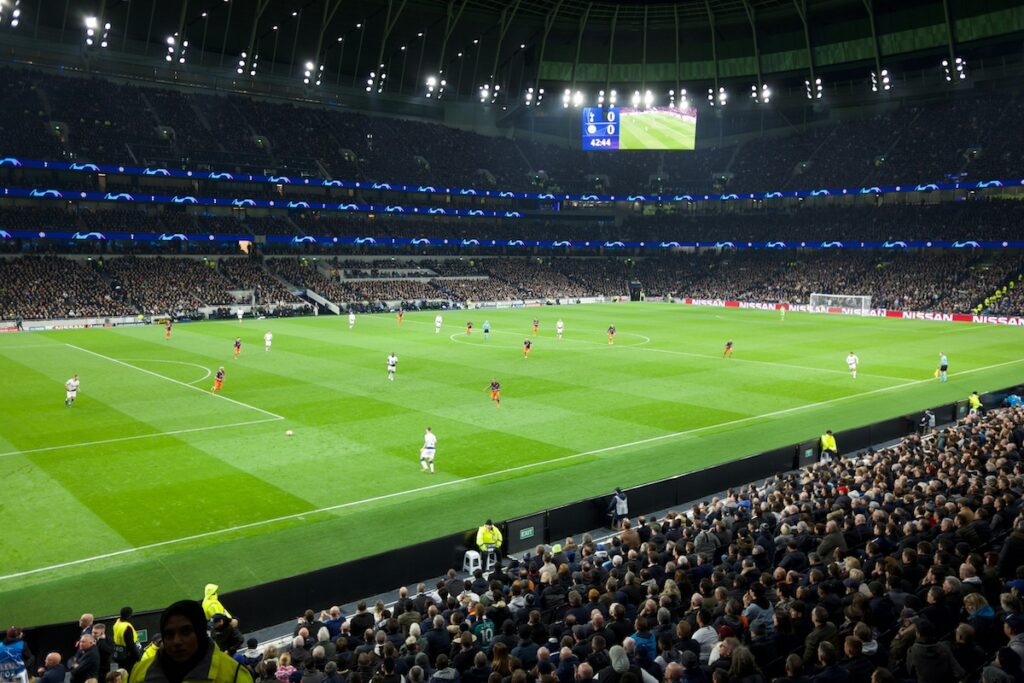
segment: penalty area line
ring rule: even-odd
[[[66,346],[97,357],[176,384],[183,387],[209,395],[211,395],[210,392],[195,386],[158,373],[154,372],[112,357],[108,356],[71,344],[66,344]],[[242,407],[256,411],[277,419],[285,419],[284,417],[272,412],[228,397],[221,394],[211,394],[216,398],[224,400]]]
[[[12,573],[0,576],[0,582],[127,555],[245,530],[266,526],[363,505],[441,489],[465,483],[487,479],[585,457],[601,454],[733,426],[776,416],[799,412],[934,381],[934,377],[826,400],[677,432],[658,435],[643,439],[516,466],[504,469],[389,493],[310,510],[173,539],[127,548],[98,555]],[[974,373],[1024,362],[1024,358],[950,374],[954,376]]]

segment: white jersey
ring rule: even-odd
[[[271,332],[267,332],[264,336],[265,345],[268,347],[272,345],[273,336]]]
[[[556,324],[556,330],[559,335],[563,332],[564,326],[563,322],[560,319]]]
[[[440,329],[442,325],[442,316],[438,314],[435,318],[435,328],[436,328]]]
[[[857,367],[859,360],[857,355],[851,353],[848,355],[847,360],[848,367],[851,369],[855,369]]]
[[[65,382],[66,391],[68,395],[72,395],[76,394],[79,388],[80,381],[74,378],[70,378]]]
[[[242,309],[238,309],[236,313],[238,319],[240,322],[243,318],[244,312]]]
[[[424,440],[423,449],[426,450],[431,450],[431,451],[436,449],[436,443],[437,439],[435,434],[432,432],[427,432],[424,436]]]
[[[349,313],[348,317],[348,321],[350,326],[354,325],[355,321],[356,318],[354,313]]]
[[[397,362],[398,360],[396,355],[392,354],[387,357],[387,367],[389,372],[394,372],[396,368]]]

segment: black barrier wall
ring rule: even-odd
[[[462,569],[462,554],[475,536],[475,529],[256,586],[223,594],[222,599],[246,633],[292,620],[308,608],[318,609],[388,592],[428,576],[440,576],[451,568]],[[664,509],[710,496],[733,487],[811,464],[818,461],[818,437],[801,442],[627,490],[630,509],[635,513]],[[528,550],[541,542],[554,543],[587,530],[607,527],[609,495],[588,499],[511,520],[501,525],[507,553]],[[921,413],[914,413],[835,433],[840,454],[848,454],[913,433]],[[64,623],[28,629],[25,639],[35,654],[55,651],[70,655],[78,635],[77,625]],[[931,408],[940,424],[957,420],[960,402]],[[135,616],[137,628],[148,628],[151,635],[157,631],[159,610]],[[985,406],[996,407],[1008,393],[1022,393],[1022,387],[1013,387],[981,396]],[[106,618],[103,622],[111,625],[115,618]]]

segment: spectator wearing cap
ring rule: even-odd
[[[211,620],[211,634],[214,641],[221,651],[232,657],[241,648],[244,643],[244,639],[240,631],[233,626],[227,615],[220,613],[215,613]]]
[[[948,644],[938,640],[936,628],[931,622],[923,619],[917,625],[917,640],[909,649],[907,657],[907,671],[919,683],[957,683],[966,673],[953,656]]]
[[[39,669],[39,683],[64,683],[67,671],[62,662],[60,653],[52,652],[45,657],[44,666]]]
[[[23,639],[21,630],[16,627],[9,627],[6,632],[3,641],[0,645],[0,678],[6,681],[27,680],[27,671],[31,669],[33,662],[30,650]],[[91,634],[83,634],[83,639],[86,635],[91,639]]]
[[[1007,647],[1014,651],[1023,662],[1024,660],[1024,615],[1014,613],[1004,617],[1003,624],[1004,633],[1008,640]]]

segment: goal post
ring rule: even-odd
[[[835,307],[841,307],[866,312],[871,309],[871,296],[822,293],[811,293],[809,300],[810,306]]]

